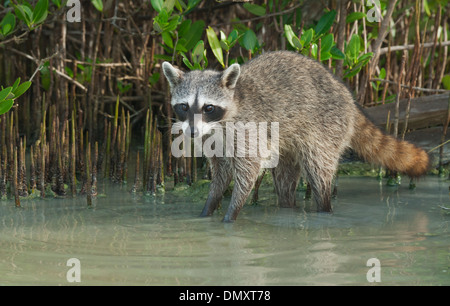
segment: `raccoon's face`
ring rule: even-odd
[[[162,66],[164,74],[169,82],[171,90],[171,94],[172,98],[171,103],[174,111],[181,124],[181,128],[184,134],[193,137],[201,137],[208,133],[222,121],[229,118],[234,109],[233,101],[234,89],[240,74],[240,67],[237,63],[232,65],[223,72],[207,71],[194,71],[185,73],[174,67],[169,62],[164,62]]]

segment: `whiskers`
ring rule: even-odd
[[[210,125],[210,129],[213,130],[219,129],[223,130],[225,127],[226,126],[222,123],[226,122],[226,120],[219,120],[221,121],[217,121],[209,123],[208,124]]]

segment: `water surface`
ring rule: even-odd
[[[116,186],[107,189],[108,197],[96,199],[95,208],[87,208],[85,198],[22,201],[22,208],[15,208],[13,201],[0,201],[0,285],[72,285],[67,280],[67,261],[72,257],[80,260],[81,285],[374,285],[367,281],[366,275],[370,268],[366,264],[371,257],[380,260],[381,285],[450,285],[450,239],[449,230],[450,218],[440,206],[450,207],[449,182],[435,177],[429,177],[419,182],[416,190],[410,191],[406,184],[396,188],[380,185],[374,178],[356,177],[340,177],[338,198],[333,201],[334,214],[315,213],[311,206],[311,202],[303,199],[304,192],[298,192],[298,209],[277,208],[271,187],[262,190],[258,206],[246,205],[233,225],[220,223],[225,209],[208,218],[198,218],[204,202],[171,192],[153,197],[133,196]],[[223,200],[226,207],[230,198]]]

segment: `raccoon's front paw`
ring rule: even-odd
[[[222,219],[222,222],[227,223],[234,223],[236,219],[237,218],[233,218],[228,215],[224,215],[226,216]]]
[[[212,212],[210,215],[207,211],[203,210],[200,215],[200,217],[208,217],[212,215]]]
[[[205,217],[212,216],[214,211],[215,210],[211,210],[208,206],[205,206],[200,215],[200,217]]]

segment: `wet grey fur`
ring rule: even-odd
[[[225,72],[207,71],[196,71],[184,73],[167,63],[163,63],[163,70],[171,86],[172,104],[185,103],[193,97],[202,97],[201,100],[226,109],[225,115],[219,123],[223,125],[225,121],[243,122],[279,122],[279,165],[272,172],[279,205],[286,207],[295,207],[296,189],[301,175],[310,183],[313,197],[319,211],[331,211],[331,197],[332,181],[341,155],[349,145],[354,132],[358,111],[352,95],[342,82],[318,62],[292,52],[281,51],[266,53],[241,66],[232,65]],[[262,164],[261,158],[215,157],[210,159],[212,178],[209,195],[201,215],[208,216],[217,208],[228,185],[233,178],[235,182],[229,207],[223,221],[234,221],[250,193],[261,170]]]

